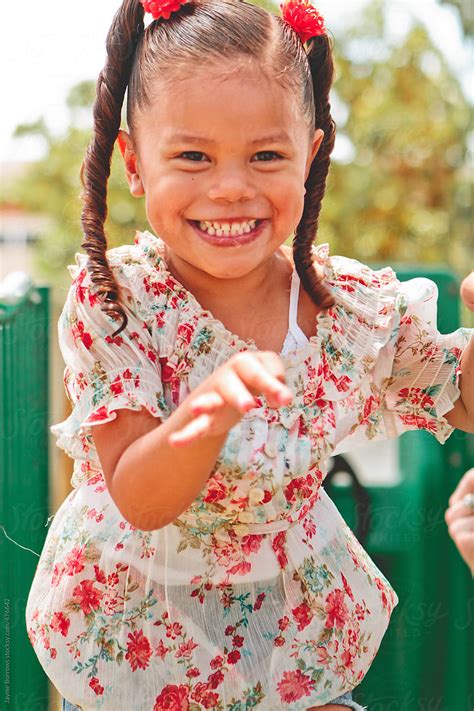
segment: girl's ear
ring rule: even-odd
[[[324,137],[324,132],[318,128],[315,132],[313,142],[309,152],[308,158],[306,163],[305,178],[305,183],[310,171],[311,165],[321,145],[321,143]]]
[[[125,131],[120,129],[118,134],[117,141],[119,148],[124,160],[125,166],[125,172],[127,180],[132,196],[137,197],[142,197],[145,193],[143,184],[137,169],[137,159],[130,135]]]

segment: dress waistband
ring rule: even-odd
[[[273,534],[286,531],[298,522],[287,519],[279,519],[274,521],[257,523],[252,521],[248,523],[239,521],[231,522],[224,522],[220,525],[214,527],[215,520],[205,517],[186,516],[182,518],[186,524],[192,526],[198,523],[209,525],[209,532],[219,535],[219,531],[228,527],[238,536],[243,537],[252,534]]]

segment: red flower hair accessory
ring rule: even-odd
[[[283,20],[291,26],[299,36],[303,44],[310,38],[314,36],[327,35],[322,15],[311,4],[310,0],[289,0],[280,5]]]
[[[144,8],[145,12],[151,13],[154,19],[162,18],[168,20],[171,14],[172,13],[180,9],[181,6],[187,2],[187,0],[140,0],[140,1]]]

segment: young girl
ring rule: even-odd
[[[436,286],[422,277],[401,284],[390,267],[375,271],[353,259],[330,255],[327,244],[313,247],[335,133],[328,98],[334,71],[331,47],[321,16],[304,0],[290,0],[280,17],[240,0],[123,1],[107,37],[107,61],[97,83],[94,135],[82,167],[84,254],[77,253],[70,289],[59,322],[59,340],[66,365],[64,383],[74,410],[67,420],[52,427],[58,445],[74,459],[73,488],[51,525],[29,596],[26,614],[28,635],[45,671],[65,699],[64,709],[117,711],[287,709],[362,709],[349,694],[370,669],[398,599],[392,587],[365,552],[322,487],[329,457],[358,445],[422,427],[444,442],[456,426],[473,432],[473,395],[465,379],[474,359],[467,328],[442,336],[436,329]],[[154,233],[137,232],[134,243],[108,250],[104,230],[110,160],[117,137],[132,195],[145,197],[147,216]],[[126,88],[128,132],[119,129]],[[144,10],[153,12],[153,21],[144,29]],[[293,249],[284,243],[294,233]]]

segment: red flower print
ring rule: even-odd
[[[292,613],[295,619],[298,623],[298,630],[301,631],[307,626],[309,625],[313,618],[313,614],[307,602],[305,600],[301,605],[293,609]]]
[[[421,409],[426,410],[430,410],[434,405],[434,400],[430,396],[426,394],[422,388],[401,388],[398,394],[401,399],[406,400],[411,404]]]
[[[281,635],[278,635],[278,636],[274,638],[274,646],[279,647],[284,646],[285,642],[285,638]]]
[[[224,675],[221,670],[219,670],[208,676],[208,683],[210,687],[210,688],[215,689],[224,681]]]
[[[189,659],[192,655],[193,649],[197,648],[198,646],[191,637],[187,642],[184,642],[180,644],[176,653],[176,658],[184,657]]]
[[[232,639],[234,647],[242,647],[244,642],[244,637],[237,635]]]
[[[217,705],[219,701],[219,697],[217,693],[215,693],[210,691],[206,693],[201,697],[201,702],[206,709],[214,709]]]
[[[251,564],[247,561],[242,560],[237,563],[230,568],[228,568],[228,573],[232,575],[245,575],[250,572],[252,568]]]
[[[124,389],[123,384],[121,381],[120,375],[118,375],[111,383],[110,385],[111,391],[114,395],[118,395],[124,392]]]
[[[108,417],[107,408],[106,406],[103,406],[99,408],[88,417],[84,424],[89,424],[94,422],[101,421],[106,418]]]
[[[348,583],[347,580],[342,572],[341,571],[341,576],[345,592],[350,598],[354,603],[354,597],[351,588]]]
[[[166,636],[172,639],[174,639],[177,637],[182,635],[182,625],[176,622],[175,622],[168,625],[167,626]]]
[[[324,408],[326,401],[324,389],[323,385],[322,380],[317,381],[319,382],[310,381],[304,395],[304,404],[311,407],[315,407]]]
[[[63,576],[65,571],[65,567],[64,563],[57,563],[54,567],[51,581],[51,585],[55,587],[55,586],[59,585],[60,582]]]
[[[93,580],[83,580],[74,588],[72,593],[74,602],[80,605],[81,608],[84,615],[87,615],[100,606],[100,602],[103,595],[103,592],[95,588]]]
[[[70,619],[65,616],[63,612],[55,612],[52,618],[50,626],[52,631],[60,632],[63,637],[67,636],[70,625]]]
[[[213,477],[208,482],[207,491],[206,495],[203,500],[207,503],[212,503],[220,501],[225,498],[228,494],[228,490],[227,486],[224,482],[220,481]]]
[[[316,531],[316,527],[315,522],[307,518],[303,522],[303,527],[307,536],[310,539],[315,535]]]
[[[65,573],[71,576],[78,573],[84,569],[84,563],[85,557],[84,553],[85,549],[85,545],[81,547],[74,547],[71,551],[66,557],[64,562],[65,566]]]
[[[100,583],[105,584],[107,581],[105,574],[100,568],[97,564],[94,564],[94,569],[96,577],[96,581]],[[109,576],[109,581],[111,577],[113,576]],[[116,576],[117,578],[117,583],[118,581],[118,576]]]
[[[411,414],[404,415],[400,414],[400,418],[402,422],[408,425],[418,429],[425,429],[430,432],[436,433],[437,429],[437,425],[435,421],[432,421],[424,417],[421,417]]]
[[[254,604],[254,610],[258,610],[260,609],[264,599],[265,599],[265,593],[263,592],[261,593],[259,593]]]
[[[93,340],[90,334],[85,329],[83,321],[77,321],[77,323],[71,328],[71,332],[75,342],[79,339],[88,350],[92,347]]]
[[[102,695],[104,691],[104,687],[99,683],[99,679],[96,677],[92,677],[89,682],[89,685],[96,695]]]
[[[123,611],[123,598],[121,598],[116,590],[110,589],[105,592],[101,605],[105,615],[111,616],[115,614],[119,609]]]
[[[279,619],[278,623],[279,625],[279,629],[282,631],[286,630],[288,626],[290,621],[288,616],[285,615],[284,617]]]
[[[189,691],[187,686],[181,685],[168,685],[163,690],[156,698],[153,711],[189,711],[189,700],[188,695]]]
[[[382,593],[381,598],[382,598],[383,606],[384,608],[388,609],[388,602],[384,585],[380,578],[375,578],[375,580],[377,587]]]
[[[155,315],[155,325],[158,330],[164,329],[163,328],[166,322],[165,319],[165,312],[160,312],[156,314]]]
[[[123,338],[120,336],[110,337],[112,336],[106,336],[105,338],[105,342],[114,344],[120,346],[123,344]]]
[[[234,650],[228,654],[227,660],[229,664],[234,664],[241,658],[241,654],[238,650]]]
[[[309,696],[314,689],[314,681],[309,677],[305,675],[299,669],[295,671],[284,672],[282,679],[277,685],[278,690],[282,701],[285,703],[289,703],[297,701],[305,695]]]
[[[335,627],[339,629],[342,629],[349,616],[348,610],[344,602],[344,592],[340,589],[336,589],[327,595],[325,609],[327,613],[327,617],[325,627],[327,628],[331,628]]]
[[[200,676],[200,672],[198,668],[194,667],[192,667],[186,671],[186,676],[189,678]]]
[[[211,660],[210,665],[211,669],[216,669],[220,668],[223,664],[224,660],[222,656],[219,655]]]
[[[196,685],[193,691],[191,697],[193,700],[201,704],[206,708],[213,708],[218,705],[219,699],[219,695],[209,690],[209,685],[201,682]]]
[[[188,323],[180,324],[177,330],[177,337],[183,340],[184,343],[188,345],[191,341],[192,336],[194,332],[193,327]]]
[[[248,535],[242,538],[242,551],[247,555],[258,552],[261,546],[263,538],[263,535],[252,534],[254,535]]]
[[[143,635],[143,630],[138,630],[137,632],[129,633],[128,637],[127,652],[125,657],[129,662],[133,672],[138,668],[147,669],[152,652],[150,643],[147,637]]]
[[[155,654],[161,658],[159,659],[163,659],[167,656],[165,655],[171,651],[171,650],[165,646],[162,640],[161,639],[155,649]]]
[[[287,566],[288,560],[284,548],[284,544],[286,540],[286,531],[281,531],[275,535],[272,541],[272,547],[277,556],[277,559],[280,566],[283,570]]]

